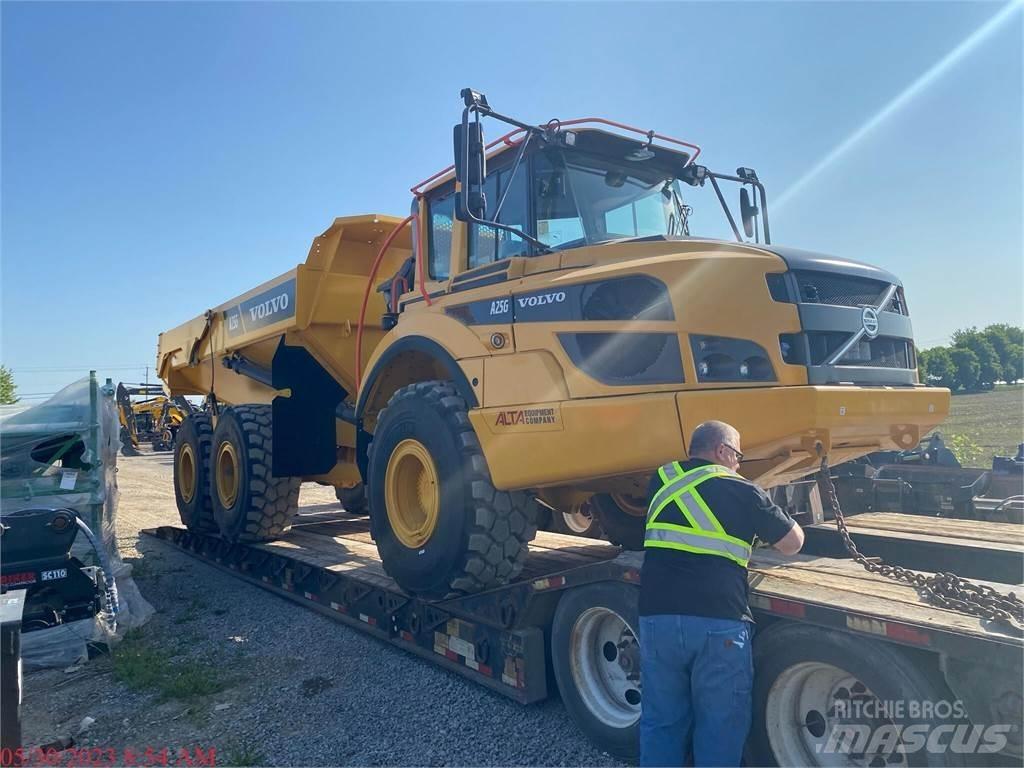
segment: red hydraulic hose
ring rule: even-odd
[[[387,237],[372,264],[368,277],[360,311],[356,334],[355,365],[355,380],[357,392],[361,382],[361,352],[365,315],[371,290],[384,255],[395,238],[403,228],[413,220],[413,216],[411,215],[398,224]]]

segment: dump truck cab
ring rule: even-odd
[[[530,125],[494,112],[481,95],[465,90],[463,118],[455,130],[455,164],[412,188],[412,210],[405,220],[375,215],[340,218],[314,241],[304,264],[161,336],[157,367],[172,394],[207,394],[212,406],[183,426],[175,461],[182,520],[233,539],[271,538],[287,529],[301,478],[364,491],[383,566],[404,589],[429,596],[470,593],[506,582],[520,571],[536,522],[536,499],[554,508],[590,503],[613,543],[641,547],[648,478],[657,465],[687,456],[686,440],[698,423],[713,418],[732,422],[744,436],[743,474],[769,487],[813,473],[825,455],[834,464],[882,449],[909,449],[948,413],[949,391],[919,386],[906,298],[896,276],[867,264],[775,246],[771,240],[766,191],[752,168],[719,174],[696,162],[701,149],[692,143],[601,119]],[[514,129],[487,146],[483,139],[481,117],[504,121]],[[740,186],[738,216],[726,199]]]
[[[468,157],[413,190],[414,262],[382,288],[393,301],[394,343],[411,346],[421,328],[445,326],[445,331],[423,330],[423,338],[442,339],[462,387],[477,407],[469,413],[498,487],[542,487],[541,498],[563,504],[581,494],[605,491],[640,518],[648,473],[667,457],[686,455],[685,439],[700,421],[718,417],[740,425],[747,454],[743,473],[767,485],[777,485],[813,472],[824,450],[835,462],[861,455],[869,445],[910,446],[948,411],[945,392],[918,387],[912,329],[902,284],[889,272],[869,264],[771,245],[765,191],[752,168],[721,175],[693,162],[701,150],[693,144],[599,119],[519,128],[495,141],[483,162],[471,122],[456,127],[456,144]],[[360,416],[371,420],[388,393],[375,392],[375,359],[360,395]],[[733,241],[703,237],[693,228],[697,221],[731,229]],[[726,202],[724,184],[741,185],[737,217]],[[374,357],[387,357],[391,339],[384,339]],[[641,533],[633,521],[631,541]],[[880,420],[878,408],[892,409]]]

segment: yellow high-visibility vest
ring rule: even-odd
[[[748,564],[752,550],[751,543],[728,534],[718,520],[697,489],[700,484],[715,477],[742,479],[738,474],[721,465],[705,465],[685,472],[677,461],[661,466],[658,471],[662,486],[653,497],[648,511],[644,547],[673,549],[694,553],[724,557],[744,567]],[[679,510],[688,524],[665,522],[663,518],[666,510]]]

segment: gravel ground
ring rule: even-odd
[[[170,764],[181,763],[179,750],[216,749],[216,765],[617,765],[615,760],[595,749],[580,735],[557,698],[525,707],[427,662],[223,573],[138,532],[145,527],[178,523],[172,487],[170,453],[119,459],[118,541],[122,557],[134,566],[137,585],[157,611],[147,625],[110,657],[98,657],[75,671],[49,670],[26,674],[23,710],[24,743],[31,748],[72,734],[76,746],[109,749],[118,762],[154,763],[144,756],[168,747]],[[332,489],[307,484],[302,489],[301,506],[336,505]],[[85,732],[75,735],[84,717],[96,720]],[[163,671],[177,677],[172,685]]]

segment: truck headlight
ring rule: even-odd
[[[772,364],[764,348],[755,342],[748,340],[713,336],[691,335],[690,342],[696,368],[698,381],[717,382],[776,381]]]

